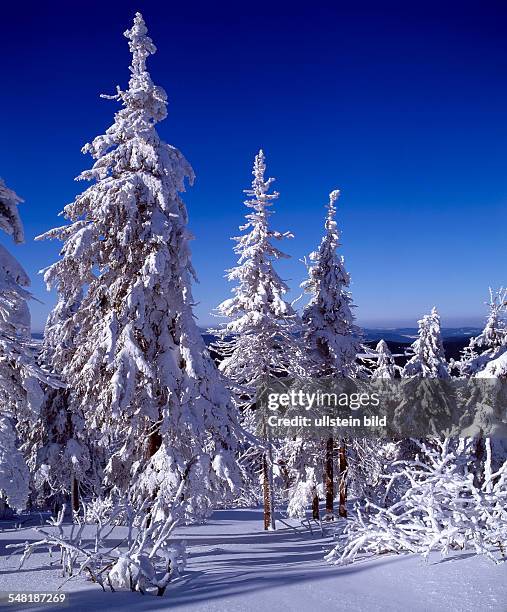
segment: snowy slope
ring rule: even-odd
[[[306,532],[298,534],[286,527],[274,533],[262,531],[262,510],[217,511],[208,524],[181,528],[177,535],[187,541],[190,555],[186,576],[169,587],[165,597],[159,598],[132,593],[102,593],[99,587],[78,579],[66,584],[63,590],[69,592],[70,610],[182,610],[192,612],[259,612],[264,609],[282,609],[291,612],[314,611],[318,609],[343,610],[350,612],[437,612],[444,610],[451,612],[486,611],[505,612],[507,608],[507,564],[495,566],[483,558],[466,555],[443,561],[437,555],[427,563],[412,556],[395,556],[364,562],[341,568],[327,565],[323,560],[324,549],[328,549],[332,538]],[[42,569],[45,554],[36,554],[22,571],[16,571],[16,559],[7,557],[3,548],[8,541],[22,541],[34,537],[34,532],[27,528],[20,532],[8,531],[1,532],[0,565],[0,591],[56,589],[62,580],[56,570]],[[46,610],[66,608],[41,607],[21,608],[10,605],[5,610]]]

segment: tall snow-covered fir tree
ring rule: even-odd
[[[45,270],[45,281],[58,291],[63,317],[54,315],[49,328],[58,352],[60,343],[69,338],[62,374],[70,389],[68,409],[75,415],[83,415],[88,433],[97,447],[108,454],[104,484],[130,493],[134,500],[151,499],[168,507],[183,478],[186,482],[185,495],[187,518],[204,516],[216,500],[224,501],[237,476],[233,447],[240,432],[231,399],[210,357],[194,319],[191,281],[194,274],[190,259],[187,211],[178,193],[185,191],[185,180],[193,181],[194,171],[178,149],[160,140],[155,126],[167,116],[167,95],[161,87],[155,86],[146,67],[146,59],[156,51],[140,13],[136,14],[133,27],[125,32],[132,56],[128,89],[109,97],[122,103],[111,127],[82,149],[96,160],[91,170],[84,171],[77,179],[93,181],[91,186],[65,207],[63,214],[71,223],[52,230],[40,237],[64,241],[60,260]]]
[[[34,348],[31,343],[30,326],[30,317],[27,301],[31,296],[27,289],[30,283],[28,276],[21,266],[1,244],[0,246],[0,506],[6,503],[14,509],[23,509],[28,499],[29,487],[29,474],[22,447],[27,433],[37,419],[43,396],[40,382],[53,384],[57,383],[36,365]],[[23,227],[16,207],[22,200],[0,180],[0,228],[14,239],[14,243],[21,243],[24,238]]]
[[[276,247],[274,242],[293,235],[289,232],[281,233],[270,228],[269,219],[272,212],[269,208],[279,196],[278,192],[269,193],[273,178],[265,179],[265,155],[261,149],[254,160],[252,188],[244,191],[248,197],[244,204],[253,211],[246,215],[247,223],[239,228],[246,234],[235,238],[234,252],[239,256],[238,265],[227,272],[227,279],[238,284],[233,289],[234,296],[221,303],[216,309],[218,314],[229,319],[219,332],[223,338],[216,346],[222,358],[220,368],[227,378],[238,387],[239,393],[245,400],[242,404],[246,408],[253,403],[258,388],[265,383],[267,377],[292,372],[298,362],[298,345],[294,335],[299,325],[298,315],[285,298],[288,288],[274,268],[274,261],[289,257]]]
[[[350,278],[345,269],[343,257],[336,252],[339,246],[339,233],[336,220],[336,203],[340,194],[339,190],[334,190],[329,195],[325,225],[325,232],[318,250],[310,254],[309,277],[302,285],[303,289],[312,296],[303,313],[303,344],[308,360],[308,374],[314,377],[324,377],[357,376],[360,372],[360,367],[357,362],[357,355],[361,350],[361,329],[354,323],[352,298],[349,290]],[[321,447],[309,441],[302,445],[297,438],[294,442],[296,447],[308,455],[305,460],[293,461],[294,467],[298,465],[303,469],[295,470],[296,485],[292,490],[296,496],[302,490],[312,490],[317,494],[319,487],[309,487],[304,484],[309,476],[313,482],[316,474],[323,474],[323,482],[320,489],[325,491],[326,505],[326,514],[330,519],[333,515],[334,487],[334,440],[331,435]],[[345,441],[341,440],[338,451],[340,471],[340,513],[345,514],[346,492],[345,473],[347,469]],[[313,499],[313,516],[318,519],[318,500]],[[290,507],[298,506],[292,498]],[[295,453],[287,448],[288,457]]]
[[[303,335],[305,348],[311,360],[314,375],[325,376],[353,376],[358,374],[357,354],[361,351],[361,329],[354,322],[352,297],[349,290],[350,278],[345,269],[343,257],[336,252],[339,245],[339,234],[335,218],[337,200],[340,194],[339,190],[335,190],[330,193],[325,224],[325,233],[318,250],[310,254],[309,279],[302,284],[303,289],[312,296],[303,313]]]
[[[268,383],[269,378],[289,373],[293,375],[302,361],[295,333],[299,324],[299,318],[292,305],[284,298],[289,289],[274,268],[274,261],[288,257],[273,243],[293,235],[289,232],[282,233],[271,229],[269,219],[272,213],[270,208],[279,195],[277,192],[269,193],[273,178],[265,178],[266,165],[264,153],[261,149],[254,160],[252,187],[244,191],[248,197],[244,204],[251,210],[246,216],[247,222],[239,229],[247,233],[233,239],[237,242],[233,250],[239,256],[238,265],[228,271],[227,278],[238,284],[233,289],[233,297],[221,303],[217,308],[217,313],[230,319],[220,331],[222,339],[216,343],[215,348],[222,358],[220,368],[234,389],[238,405],[243,411],[245,426],[253,427],[252,410],[258,390]],[[272,458],[268,452],[262,456],[262,473],[265,508],[265,528],[274,528]]]

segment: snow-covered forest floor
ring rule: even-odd
[[[295,612],[320,609],[360,612],[390,611],[433,612],[444,610],[451,612],[483,611],[487,610],[503,612],[507,609],[507,564],[494,565],[485,558],[464,553],[443,561],[437,553],[426,562],[412,555],[389,556],[360,562],[350,566],[338,567],[327,564],[322,557],[333,541],[330,533],[323,537],[318,529],[312,534],[304,529],[298,533],[280,524],[276,532],[262,532],[262,510],[258,509],[216,511],[207,524],[179,528],[175,536],[187,542],[189,558],[184,576],[170,585],[163,598],[128,592],[104,592],[97,586],[78,578],[66,583],[62,590],[69,593],[69,602],[71,610],[128,610],[163,610],[168,609],[208,612],[258,611],[264,609],[283,609]],[[48,569],[46,553],[35,553],[22,570],[18,570],[19,556],[9,556],[4,545],[36,538],[37,534],[28,525],[19,530],[9,529],[8,523],[2,523],[0,546],[0,591],[41,591],[56,590],[62,582],[58,569]],[[9,605],[6,609],[43,610],[62,609],[62,607]],[[113,537],[122,538],[120,526]],[[39,517],[33,517],[39,524]]]

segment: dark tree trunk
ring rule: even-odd
[[[77,479],[73,475],[71,486],[71,501],[72,511],[76,513],[79,511],[80,502],[79,487],[79,483]]]
[[[271,496],[271,492],[268,462],[265,453],[262,458],[263,487],[264,516],[264,530],[269,530],[271,526],[272,520]]]
[[[339,452],[339,471],[340,475],[339,484],[339,517],[347,517],[347,484],[346,480],[347,464],[347,460],[345,440],[342,439],[340,443]]]
[[[316,520],[320,520],[319,499],[317,492],[315,492],[313,497],[312,504],[312,518]]]
[[[160,449],[162,442],[162,437],[157,426],[157,429],[150,434],[148,440],[148,446],[147,450],[148,454],[148,458],[150,458]]]
[[[483,472],[484,468],[485,446],[483,435],[482,436],[482,429],[480,434],[477,438],[475,444],[475,448],[474,455],[475,453],[474,480],[474,484],[476,487],[480,487],[484,480],[484,476]]]
[[[326,441],[325,462],[324,482],[325,490],[326,514],[326,518],[329,520],[333,520],[334,516],[334,462],[333,464],[334,456],[334,441],[331,435]]]

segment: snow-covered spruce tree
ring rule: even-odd
[[[215,501],[224,500],[235,479],[234,445],[239,429],[229,396],[203,342],[192,313],[191,281],[193,274],[190,258],[187,211],[178,193],[184,191],[185,179],[194,180],[193,170],[180,152],[160,139],[154,126],[168,115],[166,91],[153,84],[145,60],[156,51],[140,13],[136,14],[132,28],[125,33],[133,56],[128,89],[110,97],[123,103],[110,129],[82,149],[96,160],[92,168],[77,177],[94,183],[63,210],[70,224],[51,230],[41,237],[64,241],[60,260],[45,271],[47,285],[56,289],[70,309],[73,305],[72,298],[84,293],[69,312],[72,338],[62,373],[69,386],[69,410],[75,415],[84,415],[86,428],[95,445],[109,454],[105,472],[105,486],[129,492],[134,502],[149,498],[160,508],[169,507],[190,461],[192,468],[185,491],[187,519],[205,516]],[[66,333],[52,330],[56,337],[64,338]]]
[[[396,366],[391,352],[386,342],[382,338],[376,346],[375,351],[377,357],[376,362],[376,367],[372,373],[371,378],[374,380],[393,380],[396,375]]]
[[[405,450],[409,453],[401,458],[411,456],[413,446],[408,439],[440,434],[450,425],[450,418],[453,412],[452,397],[447,393],[450,376],[441,336],[440,319],[437,311],[434,307],[430,313],[418,321],[419,329],[418,337],[409,350],[410,358],[401,372],[402,380],[400,389],[401,397],[397,403],[393,419],[394,431],[399,432],[400,438],[406,438]]]
[[[305,292],[311,294],[311,298],[303,313],[303,335],[305,347],[311,361],[311,368],[314,376],[357,376],[360,369],[356,359],[362,349],[361,340],[362,334],[360,329],[354,322],[352,297],[349,290],[350,277],[345,269],[343,257],[338,254],[339,234],[335,218],[336,212],[336,202],[340,194],[339,190],[335,190],[330,193],[325,224],[325,233],[318,250],[310,254],[309,277],[302,285]]]
[[[473,459],[476,481],[483,481],[485,470],[484,464],[486,436],[491,437],[490,443],[493,450],[493,461],[495,469],[507,459],[507,412],[505,408],[507,401],[507,322],[506,318],[507,304],[507,291],[502,288],[495,292],[490,289],[489,314],[483,332],[472,339],[462,353],[461,360],[456,364],[462,377],[469,378],[467,386],[464,390],[466,406],[460,422],[460,435],[468,435],[474,437],[474,448]]]
[[[303,311],[303,343],[309,362],[308,373],[313,377],[357,377],[362,370],[357,362],[357,354],[361,352],[361,330],[354,323],[352,298],[349,290],[350,278],[345,269],[343,257],[336,252],[339,246],[339,234],[336,221],[336,203],[340,193],[338,189],[330,192],[325,223],[325,232],[318,250],[310,254],[309,277],[302,285],[305,292],[311,295],[310,301]],[[308,449],[309,445],[318,453],[313,459],[313,466],[304,461],[296,462],[304,469],[296,471],[295,478],[296,483],[292,490],[296,494],[309,474],[314,478],[314,472],[323,473],[323,481],[321,489],[325,490],[326,506],[326,516],[332,517],[334,512],[334,464],[335,442],[331,434],[320,447],[309,441],[302,445],[296,440],[298,447]],[[338,453],[340,472],[339,490],[340,494],[339,516],[346,516],[346,485],[347,457],[345,440],[340,440]],[[318,513],[318,500],[313,500],[314,518]],[[309,472],[308,467],[314,468]]]
[[[469,343],[464,349],[460,360],[456,364],[461,376],[472,376],[480,372],[487,366],[489,362],[499,358],[507,349],[507,290],[501,288],[495,292],[489,288],[490,298],[488,303],[489,313],[484,329],[478,336],[471,338]]]
[[[290,232],[281,233],[270,228],[269,220],[273,202],[280,195],[276,192],[269,193],[273,178],[264,179],[266,167],[264,154],[261,149],[254,160],[252,187],[244,191],[248,197],[244,204],[251,210],[246,216],[247,221],[239,230],[247,232],[233,240],[237,241],[233,251],[239,256],[238,265],[227,271],[227,279],[238,284],[233,288],[233,297],[221,303],[217,308],[217,313],[229,319],[219,332],[221,338],[214,346],[221,358],[220,369],[229,381],[243,415],[245,426],[253,427],[256,396],[259,390],[265,387],[271,377],[296,373],[301,360],[296,333],[299,322],[295,309],[284,299],[289,288],[274,269],[274,260],[289,257],[277,248],[273,242],[293,236]],[[269,444],[269,451],[262,453],[261,466],[265,512],[264,517],[265,529],[274,528],[272,448]],[[268,432],[264,421],[264,437],[268,439]],[[255,419],[262,423],[265,419],[256,415]]]
[[[445,379],[449,377],[449,373],[441,336],[440,319],[435,306],[429,315],[424,315],[422,319],[418,321],[419,331],[417,340],[410,347],[411,358],[407,362],[403,370],[402,375],[406,377],[416,376],[426,378],[438,378]]]
[[[29,474],[22,447],[28,430],[33,426],[38,414],[43,395],[40,382],[58,384],[37,366],[30,334],[30,317],[27,301],[31,296],[26,288],[30,283],[28,276],[19,263],[0,244],[0,514],[6,503],[14,509],[23,509],[28,499],[29,489]],[[24,240],[23,229],[17,207],[22,200],[0,180],[0,228],[14,239],[15,243],[20,243]]]

